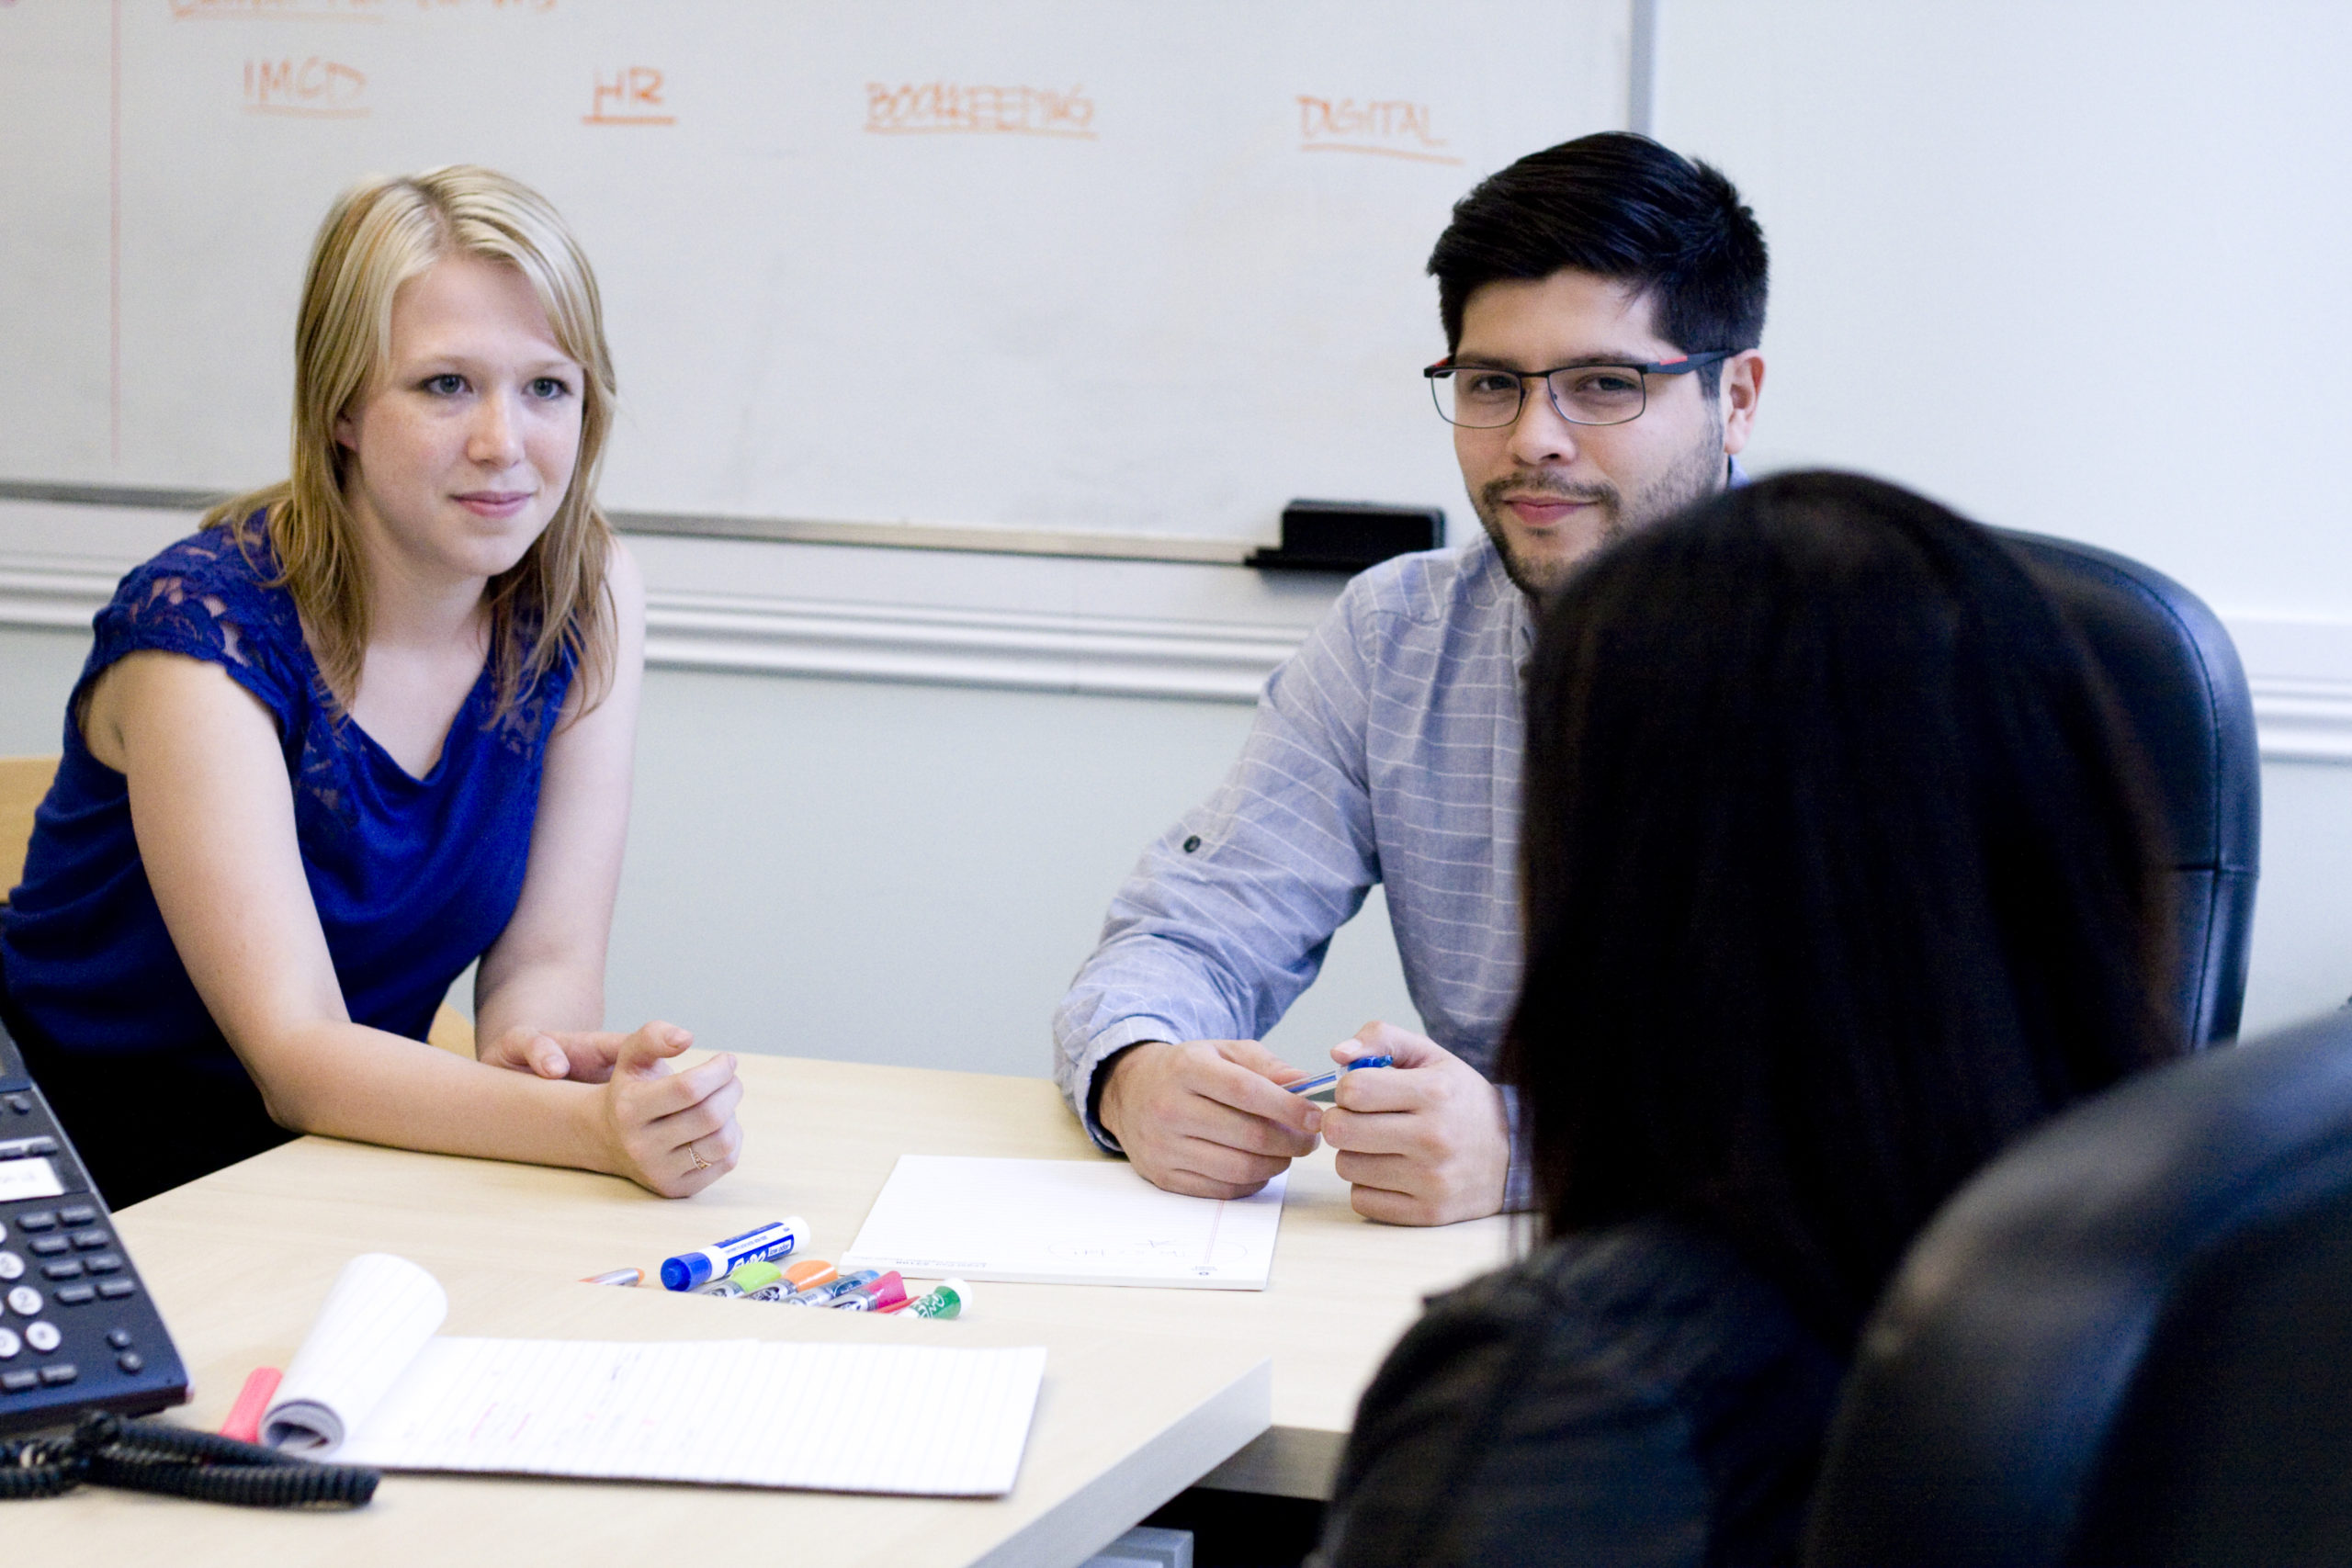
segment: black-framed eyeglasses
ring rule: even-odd
[[[1722,350],[1692,354],[1667,361],[1645,364],[1584,364],[1526,374],[1492,367],[1456,366],[1447,359],[1424,368],[1439,413],[1452,424],[1478,430],[1512,426],[1520,417],[1531,381],[1544,381],[1554,407],[1563,420],[1582,425],[1603,426],[1630,423],[1645,412],[1647,376],[1687,374],[1730,358],[1739,351]]]

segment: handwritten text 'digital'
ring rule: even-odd
[[[1345,98],[1335,100],[1302,95],[1296,99],[1300,111],[1300,151],[1346,152],[1448,164],[1461,164],[1464,160],[1444,151],[1449,143],[1433,133],[1430,106],[1405,100]]]
[[[867,84],[866,131],[888,134],[929,133],[1013,134],[1093,140],[1094,105],[1080,85],[1064,92],[1027,86],[978,85],[936,83],[917,85]]]

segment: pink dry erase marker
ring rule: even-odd
[[[280,1384],[282,1373],[279,1369],[262,1366],[250,1373],[220,1431],[220,1436],[249,1443],[258,1442],[260,1423]]]
[[[906,1300],[903,1280],[898,1271],[891,1270],[870,1281],[857,1285],[834,1296],[823,1304],[835,1310],[875,1311]]]

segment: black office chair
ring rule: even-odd
[[[1957,1194],[1917,1242],[1864,1333],[1831,1435],[1813,1506],[1807,1560],[1817,1564],[2286,1563],[2352,1561],[2352,1018],[2337,1016],[2252,1044],[2202,1055],[2133,1079],[2064,1115],[1986,1168]]]
[[[2004,531],[2003,536],[2088,641],[2149,761],[2172,841],[2181,959],[2177,1002],[2192,1046],[2234,1039],[2244,998],[2259,853],[2259,761],[2249,692],[2238,654],[2218,618],[2195,594],[2154,570],[2101,548],[2048,536]]]

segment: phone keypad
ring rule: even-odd
[[[69,1143],[36,1088],[28,1083],[4,1030],[0,1034],[0,1162],[46,1160],[48,1172],[16,1169],[17,1190],[35,1189],[26,1197],[0,1203],[0,1436],[70,1421],[76,1411],[93,1406],[139,1414],[186,1399],[186,1376],[170,1339]]]

